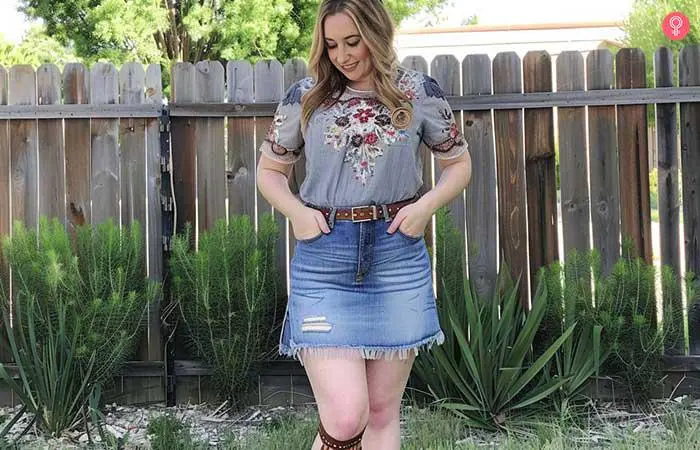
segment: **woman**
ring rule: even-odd
[[[422,234],[435,211],[463,191],[472,173],[466,144],[456,125],[449,106],[437,82],[426,75],[400,68],[393,47],[393,24],[381,0],[321,0],[308,64],[312,76],[293,85],[280,103],[266,140],[262,144],[256,182],[264,198],[290,220],[297,243],[291,265],[291,290],[280,343],[280,353],[299,358],[308,375],[319,409],[320,425],[313,449],[345,449],[388,450],[400,448],[399,416],[402,396],[416,353],[444,340],[436,312],[429,257]],[[435,187],[418,199],[417,193],[422,183],[421,141],[434,153],[443,174]],[[297,199],[288,188],[287,176],[303,151],[306,157],[306,176]]]

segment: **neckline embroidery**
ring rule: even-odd
[[[365,186],[375,172],[376,160],[384,154],[383,146],[389,145],[399,142],[405,142],[408,138],[407,130],[398,130],[392,126],[389,109],[375,98],[365,98],[354,97],[344,100],[340,100],[332,107],[327,110],[326,129],[324,133],[324,142],[336,151],[344,151],[344,162],[350,164],[353,170],[355,179]]]

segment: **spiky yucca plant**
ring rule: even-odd
[[[213,381],[220,394],[238,405],[261,362],[269,351],[270,337],[276,321],[273,316],[281,290],[277,268],[276,245],[280,232],[270,213],[260,219],[257,234],[248,216],[232,217],[228,226],[224,220],[219,220],[213,228],[200,234],[197,252],[190,248],[190,230],[174,239],[171,263],[175,299],[179,305],[189,342],[194,352],[214,369]]]
[[[518,283],[511,278],[509,268],[503,263],[495,285],[489,288],[490,296],[478,295],[474,285],[464,275],[464,236],[452,225],[447,211],[443,208],[436,217],[437,245],[438,312],[446,343],[418,355],[413,370],[437,402],[462,418],[471,426],[490,428],[508,427],[537,410],[567,380],[545,376],[547,364],[570,336],[576,326],[563,331],[537,356],[531,350],[547,308],[548,298],[546,283],[540,283],[536,289],[532,310],[528,312],[522,308],[518,294]]]

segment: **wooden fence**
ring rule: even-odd
[[[682,274],[690,270],[700,274],[700,199],[697,172],[700,168],[700,46],[688,46],[676,55],[663,48],[653,55],[657,87],[645,88],[645,66],[653,62],[636,49],[622,49],[614,56],[606,50],[561,53],[554,65],[548,53],[533,50],[521,60],[516,53],[501,53],[491,60],[485,55],[469,55],[460,63],[454,56],[439,56],[428,65],[422,57],[407,57],[404,66],[428,73],[443,87],[472,151],[473,179],[467,191],[450,205],[453,222],[465,233],[468,274],[482,294],[492,289],[501,254],[516,275],[523,274],[522,299],[527,302],[536,269],[578,250],[598,249],[606,272],[620,256],[622,238],[631,237],[638,254],[651,263],[653,241],[658,240],[661,261]],[[243,61],[182,63],[173,65],[170,103],[163,104],[160,68],[128,63],[119,71],[111,64],[97,64],[90,70],[79,64],[66,65],[62,75],[54,65],[0,69],[0,235],[11,233],[11,220],[19,219],[34,227],[40,215],[59,217],[69,228],[82,222],[97,223],[108,217],[145,224],[144,243],[148,253],[148,277],[163,279],[163,243],[167,248],[171,230],[181,231],[188,221],[199,231],[208,229],[218,219],[237,214],[260,215],[273,209],[254,187],[258,147],[267,132],[275,108],[288,86],[307,75],[303,61],[261,61],[253,66]],[[164,399],[163,344],[159,311],[151,310],[138,361],[133,363],[121,383],[127,401],[151,401]],[[188,354],[177,352],[177,402],[202,401],[201,377],[209,372],[200,365],[187,363]],[[647,127],[657,127],[660,234],[652,237]],[[278,258],[284,279],[296,243],[284,217],[275,213],[282,230]],[[695,356],[669,360],[671,370],[685,371],[697,367]],[[426,151],[425,180],[429,188],[440,176]],[[295,191],[304,179],[304,160],[296,165],[290,184]],[[690,326],[691,355],[700,353],[699,329]],[[559,149],[561,190],[558,202],[555,148]],[[647,107],[656,103],[656,124],[647,124]]]

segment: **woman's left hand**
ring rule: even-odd
[[[423,235],[433,213],[430,209],[425,207],[420,201],[407,205],[400,209],[392,221],[386,232],[393,234],[398,228],[405,235],[412,237],[419,237]]]

